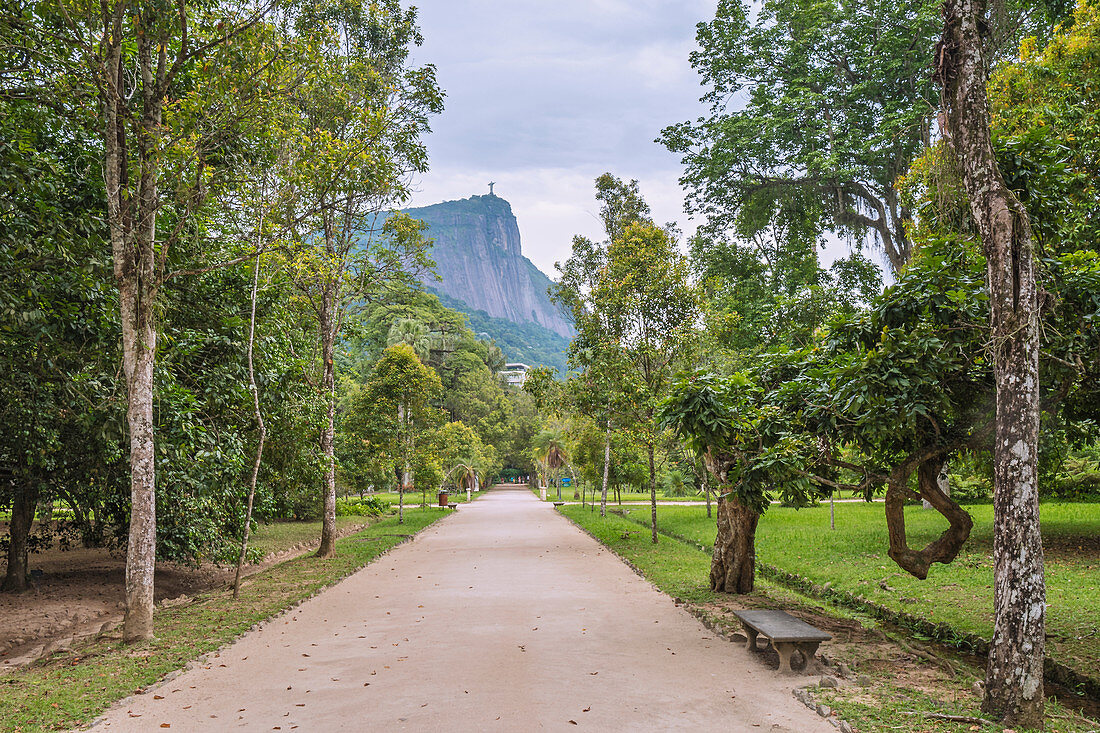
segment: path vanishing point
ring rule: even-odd
[[[205,665],[116,705],[92,729],[98,731],[153,731],[169,725],[172,731],[532,731],[661,731],[665,730],[826,732],[836,730],[793,698],[790,689],[808,678],[783,677],[741,647],[717,637],[596,542],[522,487],[501,485],[347,579],[238,640]]]

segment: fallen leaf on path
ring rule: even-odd
[[[589,706],[585,708],[581,711],[585,713],[590,711],[591,710],[591,706]]]
[[[159,700],[164,699],[164,696],[160,695],[154,695],[153,698],[155,700]]]
[[[568,722],[573,725],[578,725],[578,723],[574,720],[570,719]]]
[[[160,726],[160,728],[170,728],[172,724],[168,723],[161,723]]]

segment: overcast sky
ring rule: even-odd
[[[447,93],[445,113],[434,120],[428,141],[432,170],[418,180],[414,207],[488,192],[488,181],[496,181],[495,192],[510,202],[520,226],[524,253],[551,277],[556,277],[554,262],[567,258],[574,233],[602,239],[593,180],[606,170],[624,179],[637,178],[658,222],[676,221],[686,233],[695,229],[682,210],[683,194],[677,182],[680,172],[679,158],[653,142],[664,126],[697,117],[705,111],[698,101],[703,91],[688,61],[697,22],[714,17],[715,0],[414,0],[425,39],[414,60],[437,65],[439,82]]]

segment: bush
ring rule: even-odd
[[[336,505],[336,516],[359,516],[374,517],[389,513],[391,505],[386,501],[373,496],[364,499],[350,498],[338,499]]]

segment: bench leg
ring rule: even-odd
[[[779,672],[788,674],[793,672],[790,665],[790,660],[792,653],[796,648],[796,644],[791,642],[781,642],[777,643],[773,642],[773,645],[777,652],[779,657]]]
[[[757,642],[758,634],[755,630],[745,627],[744,631],[747,637],[746,648],[751,651],[757,650]]]
[[[815,654],[821,642],[803,642],[798,645],[798,649],[802,656],[805,662],[804,671],[809,672],[811,669],[811,665],[816,665]]]

